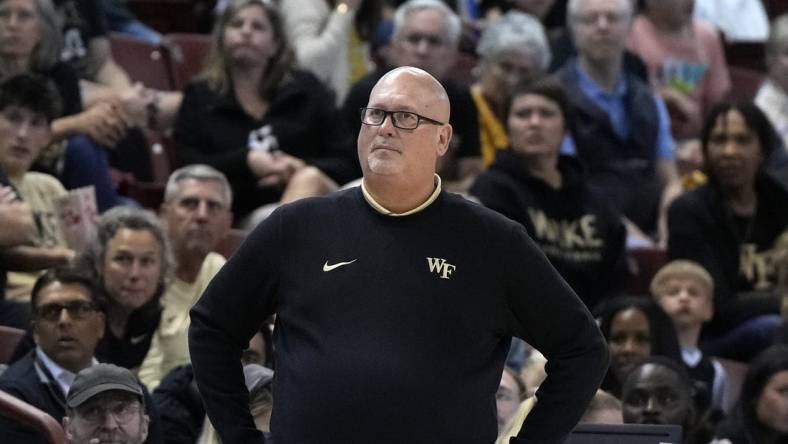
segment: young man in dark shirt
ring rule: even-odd
[[[547,356],[547,379],[536,394],[538,401],[514,443],[559,443],[577,422],[602,379],[608,363],[605,343],[591,315],[530,239],[521,225],[443,190],[435,169],[438,158],[446,153],[452,135],[447,94],[438,81],[421,69],[403,66],[384,75],[372,91],[358,139],[358,153],[364,176],[361,187],[284,206],[259,225],[216,277],[191,312],[190,349],[195,375],[208,415],[224,442],[265,443],[251,418],[240,362],[242,349],[268,315],[277,312],[275,343],[277,354],[274,398],[278,400],[270,424],[275,443],[492,443],[497,432],[495,397],[511,336],[521,337]]]

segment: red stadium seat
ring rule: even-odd
[[[659,269],[668,262],[667,252],[663,249],[655,248],[635,248],[628,251],[632,271],[632,275],[627,289],[630,294],[635,295],[646,295],[650,294],[649,288],[652,279]]]
[[[35,430],[40,435],[46,437],[48,443],[53,444],[66,444],[66,439],[64,431],[59,423],[53,417],[37,408],[1,390],[0,391],[0,415],[26,425]]]
[[[0,364],[8,364],[19,342],[25,334],[25,331],[20,329],[6,326],[0,326]]]
[[[734,66],[730,66],[729,70],[731,81],[731,89],[730,98],[737,101],[747,102],[754,99],[758,90],[766,77],[763,72],[743,67]]]
[[[147,87],[159,90],[173,90],[173,83],[166,52],[160,46],[126,35],[112,32],[109,36],[113,59],[128,73],[132,81],[141,82]]]
[[[191,79],[202,70],[210,48],[210,35],[191,33],[172,33],[165,36],[169,44],[170,52],[170,61],[175,89],[182,90]]]

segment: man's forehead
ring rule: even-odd
[[[215,197],[221,200],[223,191],[224,191],[223,185],[220,181],[212,179],[206,179],[186,178],[177,182],[177,199],[181,200],[187,197],[199,197],[204,198],[211,197]]]
[[[67,302],[79,300],[90,300],[90,290],[81,283],[63,283],[59,281],[55,281],[46,285],[40,289],[38,294],[37,305],[40,306],[45,303],[54,302]]]
[[[117,390],[110,390],[97,394],[80,406],[82,408],[86,408],[103,405],[112,402],[134,402],[140,400],[138,396],[128,392]]]

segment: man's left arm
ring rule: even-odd
[[[547,359],[546,369],[547,377],[536,393],[536,405],[526,419],[519,433],[511,442],[525,444],[560,443],[569,434],[581,417],[600,384],[608,366],[607,346],[591,314],[574,292],[553,267],[520,225],[512,228],[508,244],[501,247],[506,253],[503,258],[505,265],[503,280],[507,283],[507,302],[512,317],[511,332],[539,350]]]

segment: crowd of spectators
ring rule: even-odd
[[[171,46],[166,31],[134,16],[133,0],[0,0],[0,326],[17,328],[24,334],[0,376],[0,388],[62,421],[70,439],[88,434],[92,420],[113,414],[118,433],[136,436],[124,442],[175,443],[219,443],[196,389],[188,348],[189,310],[227,259],[218,252],[229,235],[243,236],[280,205],[358,185],[361,172],[356,156],[356,140],[372,86],[391,68],[415,65],[441,81],[450,100],[453,137],[437,168],[446,188],[519,222],[596,318],[612,356],[609,371],[582,422],[675,424],[683,427],[685,443],[788,443],[788,345],[788,269],[788,15],[774,15],[772,1],[638,0],[231,0],[214,2],[213,27],[205,64],[182,91],[161,91],[135,81],[113,57],[109,32],[126,33],[155,45]],[[499,443],[514,435],[534,404],[543,360],[524,342],[514,338],[497,397]],[[270,432],[276,348],[274,319],[262,325],[243,356],[251,408],[260,431]],[[154,168],[148,146],[153,136],[166,139],[174,161],[160,204],[147,209],[117,185],[124,174],[142,182],[151,180]],[[727,49],[738,42],[760,45],[765,56],[756,94],[743,98]],[[95,380],[90,370],[124,380],[128,375],[107,363],[131,370],[136,382],[106,398],[113,408],[79,407],[99,392],[75,401],[82,379]],[[0,437],[7,443],[38,442],[31,432],[0,415]],[[658,252],[656,269],[648,276],[635,251]],[[92,187],[88,206],[75,206],[85,186]],[[638,276],[651,284],[645,289],[632,285]],[[86,236],[75,242],[74,226]]]

